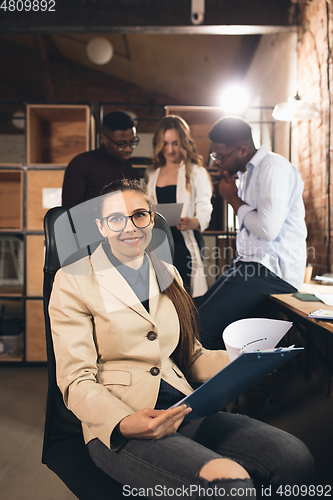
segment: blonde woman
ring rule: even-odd
[[[154,162],[153,167],[147,170],[146,179],[155,196],[156,202],[161,203],[183,203],[181,218],[178,226],[171,228],[175,243],[175,251],[174,264],[180,273],[184,283],[193,297],[199,297],[207,291],[207,284],[199,248],[195,235],[195,231],[204,231],[208,226],[213,208],[211,203],[212,191],[211,182],[207,172],[203,165],[202,158],[196,151],[195,145],[191,135],[189,126],[180,116],[171,115],[163,118],[160,122],[154,135],[153,143],[154,149]]]

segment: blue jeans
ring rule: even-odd
[[[266,498],[262,491],[271,491],[270,499],[278,499],[285,498],[275,493],[280,486],[314,484],[314,462],[312,456],[306,447],[298,438],[269,425],[243,415],[221,412],[211,416],[183,423],[175,434],[159,440],[148,440],[130,439],[117,451],[111,451],[98,439],[91,440],[87,445],[91,457],[97,466],[117,481],[124,485],[122,493],[129,493],[134,488],[137,495],[140,487],[142,496],[153,498],[189,498],[193,500],[199,498],[220,498],[223,487],[226,496],[234,498]],[[210,483],[198,476],[204,465],[210,461],[222,457],[234,460],[246,469],[252,480],[216,480]],[[253,491],[253,484],[256,490],[256,497]]]

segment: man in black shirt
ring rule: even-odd
[[[139,142],[136,132],[135,123],[130,115],[122,111],[115,111],[108,114],[104,117],[103,124],[102,145],[97,149],[79,154],[71,160],[66,169],[64,179],[62,191],[62,206],[70,208],[95,197],[99,196],[101,190],[105,185],[123,178],[137,179],[138,175],[137,170],[133,168],[129,161],[132,152]]]

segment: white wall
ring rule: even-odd
[[[297,55],[296,51],[297,37],[296,33],[263,35],[254,57],[253,61],[249,69],[244,82],[248,87],[252,96],[251,106],[270,106],[274,107],[277,103],[286,101],[290,95],[295,95],[297,88]],[[274,150],[289,159],[289,123],[285,122],[277,122],[275,126],[275,146]],[[261,143],[271,149],[271,128],[263,126],[261,129]],[[292,156],[292,162],[297,166],[298,161],[297,154],[297,137],[293,131]],[[261,112],[261,120],[272,120],[271,111]]]

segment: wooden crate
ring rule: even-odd
[[[52,206],[45,206],[45,199],[43,207],[43,190],[46,189],[56,188],[61,189],[63,184],[64,170],[29,170],[27,173],[27,231],[43,230],[43,220],[46,212]]]
[[[44,252],[44,235],[27,235],[26,244],[26,292],[28,296],[43,296],[43,270],[45,253]]]
[[[0,305],[0,362],[7,361],[23,362],[24,329],[24,305],[23,300],[4,298],[0,298]]]
[[[27,300],[26,303],[26,361],[47,361],[46,349],[45,328],[44,323],[43,304],[42,300]]]
[[[27,166],[47,164],[50,165],[67,165],[72,158],[78,154],[86,151],[90,149],[90,124],[92,120],[90,113],[89,105],[27,105]]]
[[[22,296],[24,287],[24,244],[22,235],[18,235],[5,233],[0,233],[0,295]]]
[[[0,230],[13,231],[22,231],[22,207],[23,185],[23,174],[22,170],[0,170]]]

